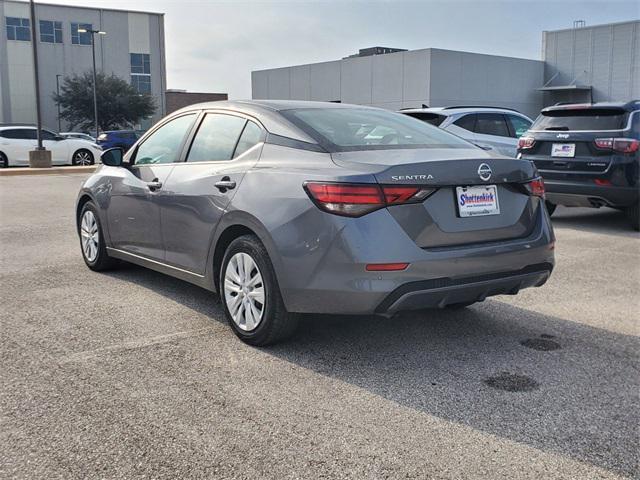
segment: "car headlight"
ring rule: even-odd
[[[103,149],[102,146],[101,146],[97,144],[92,144],[92,146],[96,149],[101,150]]]

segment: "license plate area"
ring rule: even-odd
[[[556,157],[571,158],[575,157],[575,144],[563,143],[552,143],[551,157]]]
[[[459,216],[462,218],[481,216],[496,215],[500,215],[500,210],[497,187],[496,185],[484,185],[480,186],[464,186],[456,187],[456,200]]]

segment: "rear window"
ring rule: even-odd
[[[581,110],[561,110],[542,113],[536,120],[532,126],[532,130],[566,131],[595,130],[620,130],[626,127],[628,117],[628,113],[622,110],[616,109],[585,109]]]
[[[440,126],[446,118],[446,116],[434,113],[428,112],[401,112],[404,114],[435,126]]]
[[[283,115],[315,139],[328,150],[341,151],[412,148],[472,148],[471,144],[454,135],[421,121],[402,114],[383,110],[351,108],[313,108],[311,109],[296,109],[281,111]]]

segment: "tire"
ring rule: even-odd
[[[625,212],[628,218],[633,229],[640,232],[640,204],[635,205],[627,208],[626,207]]]
[[[0,152],[0,168],[8,168],[9,166],[9,162],[7,157],[4,153]]]
[[[108,256],[104,240],[103,231],[101,226],[97,209],[93,202],[89,201],[83,207],[80,214],[77,227],[80,239],[81,252],[86,265],[93,271],[103,271],[113,268],[116,264],[116,260]],[[89,249],[87,241],[93,244],[93,249]],[[94,227],[90,220],[91,216],[95,222]]]
[[[557,207],[557,205],[552,203],[548,201],[545,201],[545,205],[548,213],[550,217],[552,216],[555,211]]]
[[[243,342],[255,346],[264,346],[273,344],[283,340],[292,335],[297,326],[297,316],[286,311],[274,270],[265,247],[255,235],[244,235],[231,242],[225,253],[220,270],[219,283],[219,293],[227,319],[234,332]],[[249,274],[243,273],[248,265]],[[234,317],[231,312],[232,308],[236,312]]]
[[[83,165],[94,165],[95,161],[93,154],[88,150],[84,149],[80,149],[75,152],[72,157],[72,165],[76,166]]]

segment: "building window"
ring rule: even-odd
[[[72,44],[79,45],[91,45],[91,34],[88,30],[92,30],[92,24],[80,23],[71,23],[71,34]],[[88,31],[83,33],[78,32],[78,29],[85,29]]]
[[[40,37],[40,41],[46,43],[63,43],[62,36],[62,22],[57,21],[39,20]]]
[[[151,93],[151,82],[150,59],[150,54],[132,53],[130,55],[131,77],[131,83],[138,93]]]
[[[7,40],[30,41],[31,34],[30,29],[30,20],[26,18],[5,17],[6,22],[6,26]]]

